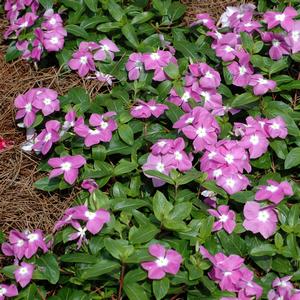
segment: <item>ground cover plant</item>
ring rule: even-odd
[[[186,7],[177,1],[130,1],[126,2],[86,0],[79,3],[71,0],[55,1],[19,1],[7,0],[4,7],[10,22],[6,37],[12,40],[7,53],[8,62],[20,55],[39,66],[57,62],[61,72],[77,72],[78,76],[103,82],[102,93],[92,97],[81,87],[73,88],[64,96],[46,87],[36,87],[21,94],[15,99],[16,119],[27,132],[27,140],[23,146],[23,151],[33,151],[44,157],[39,169],[48,173],[34,185],[44,191],[83,189],[73,207],[67,210],[56,224],[51,235],[45,236],[40,230],[20,232],[14,229],[2,244],[2,251],[12,262],[2,269],[3,279],[0,286],[0,298],[31,299],[228,299],[300,299],[299,283],[300,237],[298,167],[300,163],[299,128],[299,85],[300,37],[299,4],[295,1],[258,1],[257,8],[252,4],[227,9],[218,23],[205,13],[197,16],[197,20],[189,28],[181,21]]]

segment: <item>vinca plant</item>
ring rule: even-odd
[[[0,248],[10,263],[1,270],[0,298],[65,300],[70,299],[126,299],[133,300],[156,299],[216,299],[228,300],[275,299],[300,300],[300,217],[299,190],[300,141],[299,65],[300,59],[300,5],[298,1],[261,0],[256,3],[227,8],[219,20],[215,20],[206,13],[197,15],[197,20],[188,26],[183,19],[186,7],[179,2],[170,0],[134,1],[100,0],[6,0],[4,9],[10,24],[5,34],[10,43],[6,57],[9,62],[19,56],[40,66],[54,62],[63,72],[73,72],[86,80],[100,81],[102,90],[93,98],[83,87],[72,88],[64,96],[47,87],[37,87],[20,94],[15,100],[17,123],[28,132],[22,150],[34,152],[43,158],[39,168],[46,176],[35,183],[35,187],[46,192],[61,190],[67,193],[75,188],[80,190],[73,206],[65,211],[55,225],[51,234],[46,235],[40,230],[11,231]]]

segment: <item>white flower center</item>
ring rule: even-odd
[[[7,289],[5,288],[0,288],[0,296],[4,296],[7,292]]]
[[[26,28],[28,26],[28,22],[26,21],[18,26],[21,28]]]
[[[63,162],[61,165],[61,169],[64,171],[70,171],[70,170],[72,166],[73,165],[69,162]]]
[[[17,9],[17,5],[15,3],[12,7],[12,11],[16,11]]]
[[[228,53],[234,51],[234,49],[228,45],[225,47],[225,51]]]
[[[231,178],[227,178],[229,179],[226,179],[226,185],[230,187],[231,188],[233,188],[234,187],[236,182],[234,182],[236,181]]]
[[[285,15],[283,14],[278,14],[275,16],[275,20],[277,21],[280,21],[281,22],[285,20]]]
[[[292,39],[294,42],[298,42],[298,41],[300,37],[300,31],[295,30],[293,31],[292,31],[291,35]]]
[[[263,78],[259,78],[258,81],[259,84],[263,84],[264,85],[268,83],[268,80]]]
[[[232,275],[232,272],[224,272],[224,276],[226,277]]]
[[[89,220],[93,220],[96,216],[96,213],[88,211],[87,212],[86,210],[85,215]]]
[[[199,94],[203,97],[205,102],[210,100],[210,93],[206,91],[202,92]]]
[[[188,118],[185,122],[186,124],[190,124],[194,121],[194,117],[192,117]]]
[[[215,156],[216,156],[217,153],[214,151],[213,151],[208,154],[208,158],[211,159]]]
[[[26,275],[28,273],[28,269],[26,267],[22,267],[19,269],[19,273],[22,275]]]
[[[108,45],[103,45],[102,44],[101,49],[105,51],[109,51],[110,49]]]
[[[222,222],[226,222],[228,219],[229,218],[228,215],[221,215],[219,218],[220,221]]]
[[[45,98],[43,101],[44,104],[46,105],[50,105],[52,102],[53,101],[49,98]]]
[[[135,107],[134,110],[140,110],[144,107],[141,105],[139,105]]]
[[[208,19],[203,19],[202,21],[205,25],[208,21]]]
[[[86,65],[88,60],[86,56],[82,56],[81,58],[80,56],[80,63],[85,65],[85,63]]]
[[[51,140],[52,136],[52,134],[51,133],[47,133],[44,138],[44,141],[47,142],[50,140]]]
[[[85,236],[85,233],[87,230],[86,226],[85,228],[81,228],[81,226],[78,230],[78,232],[79,232],[81,237]]]
[[[96,135],[100,133],[101,132],[97,129],[90,129],[89,132],[91,135]]]
[[[182,155],[179,151],[175,151],[174,155],[175,153],[175,159],[178,160],[182,160]]]
[[[27,236],[27,237],[29,240],[29,242],[33,242],[39,239],[39,235],[35,233],[32,233]]]
[[[278,123],[274,122],[270,127],[275,130],[276,130],[280,129],[280,125]]]
[[[253,23],[249,22],[243,25],[246,27],[251,27],[253,25],[251,24]]]
[[[228,164],[232,164],[234,161],[234,156],[232,154],[228,154],[225,156],[225,160]]]
[[[241,66],[240,68],[239,66],[239,71],[240,75],[244,75],[247,71],[245,67],[246,66]]]
[[[27,112],[31,112],[32,108],[32,104],[31,103],[27,103],[25,106],[25,111]]]
[[[150,56],[152,60],[159,60],[160,59],[160,55],[157,53],[152,53]]]
[[[182,96],[183,97],[181,97],[184,102],[188,102],[188,100],[190,97],[190,93],[186,91]]]
[[[257,145],[259,142],[259,137],[256,135],[251,135],[250,139],[250,143],[253,145]]]
[[[272,41],[272,45],[275,47],[279,47],[281,43],[276,39],[275,39]]]
[[[156,263],[158,267],[163,267],[167,266],[169,262],[167,258],[163,257],[159,257],[156,261],[155,259],[155,263]]]
[[[16,242],[17,247],[22,247],[24,245],[24,241],[21,239],[19,239],[17,243]]]
[[[205,77],[211,79],[213,78],[213,74],[209,71],[208,70],[205,74]]]
[[[201,138],[206,136],[206,129],[202,127],[199,127],[196,132],[199,138],[200,136]]]
[[[156,170],[162,173],[163,171],[164,173],[164,164],[159,162],[158,164],[157,162],[156,169]]]
[[[55,25],[56,24],[56,20],[53,16],[49,21],[49,22],[51,25]]]
[[[160,148],[161,146],[161,148],[165,146],[166,144],[166,142],[165,141],[161,141],[157,143]]]
[[[106,129],[108,127],[108,123],[104,121],[102,121],[100,125],[100,126],[102,129]]]
[[[222,175],[222,170],[221,169],[217,169],[213,171],[213,175],[216,179],[217,178]]]
[[[264,223],[267,222],[270,216],[268,212],[264,210],[265,211],[260,211],[258,214],[258,220]]]
[[[278,189],[278,187],[273,185],[269,185],[271,186],[267,186],[266,190],[269,191],[273,193],[277,191]]]
[[[51,38],[50,41],[52,44],[58,44],[59,40],[58,37],[55,36]]]
[[[155,111],[157,107],[155,106],[149,106],[149,107],[151,111]]]

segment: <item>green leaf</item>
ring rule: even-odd
[[[84,0],[85,3],[89,9],[93,12],[97,12],[98,8],[97,6],[98,0]]]
[[[166,278],[164,278],[160,280],[156,280],[152,281],[152,286],[154,295],[157,300],[163,299],[167,294],[170,286],[170,282],[168,278],[164,277]]]
[[[281,140],[275,140],[271,142],[270,141],[270,145],[272,149],[273,149],[277,156],[278,157],[282,159],[285,159],[288,152],[287,146],[285,141]]]
[[[66,254],[61,256],[61,260],[62,262],[73,263],[79,263],[94,264],[98,262],[98,258],[92,255],[91,255],[84,253],[72,253],[70,254]]]
[[[248,251],[247,245],[245,241],[238,235],[234,233],[233,233],[229,235],[223,231],[218,231],[217,235],[221,242],[222,246],[227,253],[228,254],[236,254],[243,257],[243,256],[247,255]]]
[[[160,14],[162,16],[166,16],[168,12],[168,10],[170,6],[172,1],[170,0],[153,0],[152,2],[153,8],[157,10]]]
[[[272,62],[271,67],[270,65],[269,73],[270,75],[276,73],[280,72],[280,71],[289,67],[289,58],[287,57],[285,57],[277,61]]]
[[[121,159],[119,163],[115,168],[114,171],[114,175],[117,176],[125,174],[128,174],[134,170],[138,167],[138,164],[134,162],[130,162],[126,160]]]
[[[184,57],[194,59],[192,60],[197,60],[199,57],[198,53],[197,55],[197,50],[198,50],[196,45],[190,42],[181,40],[179,41],[175,40],[174,42],[174,46]]]
[[[289,226],[293,227],[297,225],[299,222],[300,205],[298,204],[294,204],[290,209],[288,217],[288,222]]]
[[[133,145],[134,141],[134,134],[131,128],[128,124],[121,124],[118,128],[118,132],[119,134],[121,139],[126,143],[130,145]]]
[[[278,86],[280,87],[278,88],[283,91],[284,90],[290,91],[292,90],[296,90],[300,89],[300,80],[293,80],[288,83],[283,85]]]
[[[126,273],[126,274],[124,278],[124,283],[126,284],[132,282],[134,283],[145,279],[147,278],[147,273],[143,270],[141,268],[137,268],[137,269],[132,270]]]
[[[287,154],[284,165],[285,169],[290,169],[299,165],[300,163],[300,147],[295,147],[297,148],[294,148]]]
[[[157,191],[154,196],[153,199],[153,211],[156,218],[160,221],[161,221],[166,217],[167,217],[170,212],[173,208],[173,206],[160,191]]]
[[[7,50],[5,57],[5,61],[8,62],[9,62],[17,58],[21,55],[21,52],[18,50],[17,49],[14,44],[10,44],[10,45]]]
[[[186,10],[186,5],[183,4],[177,1],[174,2],[173,1],[167,12],[168,15],[171,21],[172,22],[179,19],[185,14]]]
[[[50,192],[55,190],[59,188],[60,179],[58,178],[49,179],[49,177],[45,177],[38,180],[34,183],[34,187],[40,190]]]
[[[272,256],[276,255],[276,249],[274,245],[270,244],[262,244],[258,246],[251,249],[250,251],[250,255],[255,256]]]
[[[168,176],[158,171],[154,170],[148,170],[143,172],[146,174],[152,176],[156,178],[158,178],[170,184],[175,185],[174,181]]]
[[[144,226],[140,226],[139,228],[133,227],[129,230],[129,241],[134,244],[142,244],[147,242],[153,239],[158,232],[160,232],[160,230],[155,226],[149,223],[150,224],[148,224]]]
[[[148,206],[149,204],[148,202],[144,200],[134,199],[126,199],[126,200],[118,202],[113,206],[113,210],[117,210],[115,211],[122,210],[131,211],[135,209],[142,208],[140,207]]]
[[[70,25],[66,25],[65,28],[67,31],[69,33],[77,37],[82,37],[80,38],[88,39],[89,37],[89,36],[85,29],[84,29],[77,25],[72,24]]]
[[[84,280],[93,279],[94,279],[102,275],[110,273],[114,271],[115,274],[116,270],[120,268],[120,264],[114,261],[108,260],[102,260],[102,261],[90,267],[84,269],[80,275],[80,278]]]
[[[106,238],[104,241],[104,245],[107,251],[115,258],[122,261],[132,254],[134,251],[134,247],[131,245],[129,245],[127,240],[114,240],[110,238]]]
[[[105,23],[98,25],[96,29],[101,32],[109,32],[113,30],[120,29],[121,27],[120,23],[118,22],[108,22],[106,23]]]
[[[107,22],[109,19],[105,16],[93,16],[95,17],[88,18],[83,20],[80,25],[83,29],[93,29],[100,23]]]
[[[262,49],[264,45],[265,44],[261,41],[258,41],[254,43],[253,49],[253,53],[259,53]]]
[[[259,100],[259,97],[252,94],[252,93],[247,92],[245,93],[244,93],[235,97],[232,102],[231,105],[233,107],[240,107],[245,105],[248,104],[255,102]]]
[[[183,111],[177,106],[174,104],[170,102],[166,103],[166,104],[169,108],[166,112],[167,117],[171,120],[172,123],[174,123],[183,115]]]
[[[243,47],[249,52],[252,52],[254,47],[254,44],[253,39],[249,34],[245,32],[241,32],[240,34],[242,42]]]
[[[190,215],[192,208],[192,203],[188,202],[181,202],[183,203],[176,204],[172,210],[170,212],[168,217],[166,218],[173,220],[180,220],[180,221],[185,219]]]
[[[45,7],[45,10],[49,9],[53,7],[53,0],[40,0],[39,2],[43,7],[44,9]]]
[[[141,24],[146,22],[153,18],[155,16],[152,12],[148,11],[146,11],[141,13],[140,13],[133,18],[131,22],[131,24]]]
[[[178,65],[176,65],[172,63],[168,64],[165,68],[164,66],[164,70],[168,76],[172,79],[176,79],[180,76],[179,71]]]
[[[136,32],[133,26],[134,25],[127,23],[129,24],[127,24],[121,28],[121,30],[124,35],[131,44],[136,48],[138,48],[139,44],[139,43]]]
[[[120,5],[119,5],[113,0],[109,0],[108,3],[108,7],[107,5],[110,14],[116,21],[120,21],[123,17],[125,14],[124,10],[122,9]]]
[[[137,283],[133,282],[124,282],[124,290],[129,300],[147,300],[149,299],[145,291],[142,287],[142,286]]]
[[[40,279],[44,279],[48,280],[51,284],[56,284],[58,281],[60,276],[60,272],[58,263],[54,255],[49,253],[48,253],[36,259],[36,264],[39,268],[36,270],[38,278]]]

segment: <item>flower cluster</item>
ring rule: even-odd
[[[248,269],[244,264],[244,259],[237,255],[233,255],[227,256],[222,253],[218,253],[215,255],[211,255],[202,245],[200,248],[200,252],[204,258],[208,259],[213,265],[212,269],[209,273],[209,277],[213,280],[218,283],[222,291],[236,292],[238,295],[238,299],[242,300],[255,299],[259,299],[261,296],[263,291],[262,287],[255,283],[254,278],[253,272]]]
[[[294,300],[300,299],[300,290],[295,288],[293,284],[290,281],[292,277],[293,276],[286,276],[282,278],[277,278],[273,281],[272,285],[273,289],[269,291],[268,295],[268,299],[271,300],[283,299]]]
[[[102,73],[101,70],[97,70],[96,66],[96,62],[110,61],[114,60],[115,53],[120,51],[114,42],[108,39],[103,39],[98,42],[100,43],[92,42],[81,42],[78,50],[74,52],[71,59],[68,64],[72,70],[76,70],[80,77],[85,77],[88,73],[92,72],[97,79],[101,82],[105,82],[111,85],[112,75]]]
[[[130,113],[135,118],[144,118],[142,119],[151,118],[149,117],[153,116],[156,118],[160,117],[164,112],[166,110],[168,110],[168,106],[163,104],[158,103],[154,100],[150,100],[147,102],[141,101],[143,100],[138,100],[136,103],[137,105],[132,106]]]
[[[144,172],[148,170],[154,170],[169,176],[169,172],[173,169],[177,169],[181,172],[186,172],[192,168],[192,161],[193,157],[191,154],[189,155],[184,151],[185,147],[185,143],[183,138],[178,138],[174,140],[170,139],[161,139],[156,142],[151,148],[152,151],[149,155],[147,161],[142,168]],[[162,186],[165,182],[152,176],[145,174],[147,177],[152,178],[153,183],[155,187]]]
[[[41,111],[44,116],[48,116],[54,112],[60,110],[60,103],[58,99],[58,95],[56,91],[46,88],[33,88],[25,93],[18,96],[15,100],[15,106],[18,110],[16,115],[16,119],[20,119],[24,118],[23,121],[25,127],[30,127],[35,121],[37,112]]]
[[[279,204],[283,200],[285,196],[292,196],[293,192],[292,188],[288,182],[284,181],[280,183],[273,180],[267,180],[268,185],[259,187],[255,195],[255,200],[258,201],[268,200],[268,201],[272,202],[272,205],[262,206],[257,202],[253,201],[247,202],[244,207],[244,213],[245,219],[243,225],[246,229],[254,233],[259,233],[266,239],[273,235],[275,232],[278,219],[276,210],[275,209],[275,205]]]
[[[16,281],[20,284],[22,288],[28,285],[32,279],[33,273],[35,269],[35,265],[31,263],[23,262],[19,263],[20,260],[24,258],[29,259],[37,254],[38,250],[41,249],[45,254],[48,250],[48,246],[46,243],[45,238],[41,230],[36,230],[31,232],[27,230],[27,231],[22,232],[15,230],[11,230],[9,236],[9,242],[3,243],[1,247],[3,254],[7,256],[15,256],[15,264],[16,268],[14,274]],[[0,285],[0,296],[6,296],[8,297],[17,295],[18,292],[16,286],[11,286],[10,288]]]
[[[129,58],[126,64],[126,69],[128,72],[128,76],[129,80],[135,80],[139,79],[142,71],[153,71],[154,73],[153,80],[158,81],[165,81],[168,77],[163,68],[172,63],[177,65],[177,59],[173,56],[176,50],[172,49],[171,51],[158,50],[157,52],[149,53],[132,53]]]
[[[89,124],[95,128],[91,129],[86,125],[85,126],[83,117],[79,117],[75,123],[74,128],[74,132],[79,136],[84,138],[85,147],[89,147],[100,143],[101,142],[109,142],[112,138],[112,132],[117,129],[117,125],[116,121],[111,118],[117,114],[114,112],[108,112],[102,115],[94,113],[90,116],[89,120]]]
[[[109,212],[104,209],[100,209],[94,212],[90,211],[86,205],[82,205],[73,207],[66,210],[62,219],[57,222],[54,227],[55,231],[59,230],[67,225],[71,225],[76,231],[76,232],[69,234],[69,241],[78,240],[77,243],[78,248],[81,248],[82,243],[86,241],[86,233],[87,231],[94,235],[100,232],[103,226],[110,221],[110,216]],[[80,222],[85,222],[83,227]]]

